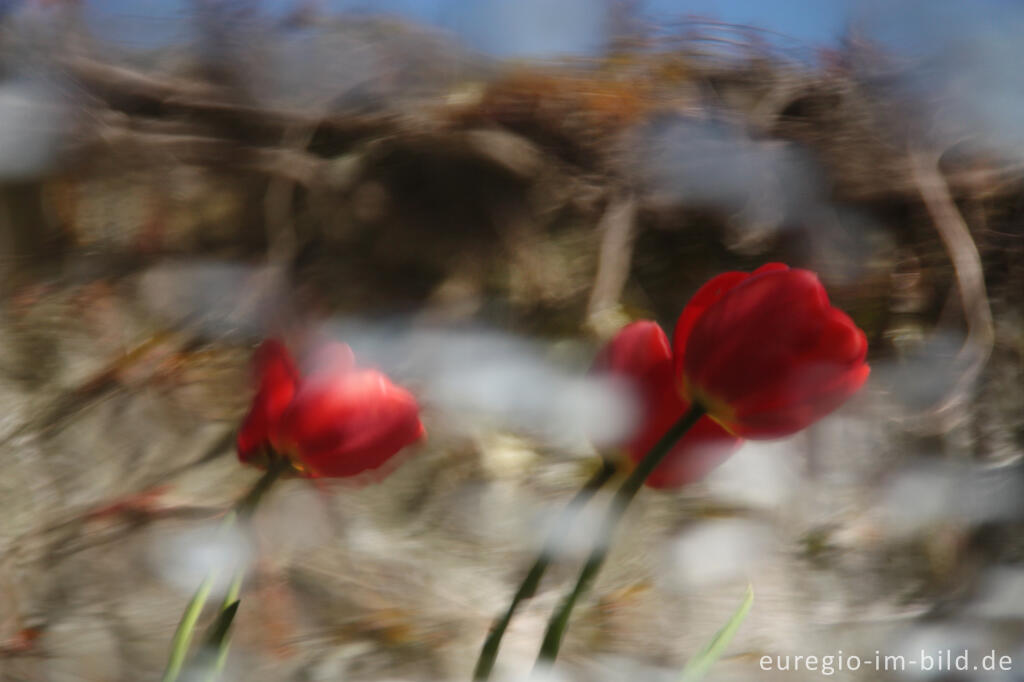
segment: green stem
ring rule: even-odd
[[[557,656],[572,612],[578,600],[594,580],[606,558],[613,531],[630,503],[647,478],[662,461],[676,443],[706,412],[701,406],[694,404],[686,414],[676,422],[651,449],[617,491],[602,524],[597,544],[588,558],[573,589],[550,619],[536,663],[552,663]]]
[[[178,679],[185,661],[197,622],[217,577],[218,569],[212,568],[192,597],[184,612],[173,637],[170,655],[161,682],[174,682]],[[220,530],[224,532],[231,528],[239,519],[248,520],[265,493],[277,479],[288,467],[287,459],[274,457],[265,473],[240,501],[234,507],[221,523]],[[240,585],[240,571],[232,585],[237,600],[237,590]],[[225,600],[225,604],[232,603]]]
[[[595,472],[592,476],[576,494],[557,519],[554,528],[545,540],[543,547],[512,599],[505,612],[495,620],[479,655],[473,676],[474,681],[481,682],[489,678],[494,666],[502,638],[520,603],[534,595],[542,577],[549,565],[551,556],[561,542],[567,528],[568,523],[576,514],[614,474],[616,470],[615,464],[608,460],[603,460],[601,469]]]
[[[291,467],[286,457],[273,456],[271,459],[266,472],[249,491],[235,506],[233,511],[244,520],[248,520],[252,515],[264,495],[278,478]]]

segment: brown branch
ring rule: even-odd
[[[187,79],[159,76],[79,57],[64,59],[60,64],[83,90],[105,102],[112,109],[134,114],[144,113],[154,116],[173,114],[186,114],[195,119],[222,124],[244,122],[246,127],[279,140],[285,131],[297,128],[321,130],[358,137],[389,132],[394,128],[396,115],[388,113],[365,115],[348,114],[322,117],[316,112],[272,109],[238,102],[227,89],[211,84]]]
[[[632,260],[634,229],[636,210],[636,201],[631,191],[610,200],[599,225],[602,237],[596,277],[588,305],[588,323],[600,333],[601,318],[617,306],[628,277]]]
[[[222,165],[279,178],[305,186],[331,186],[335,184],[334,175],[330,173],[331,161],[295,149],[252,146],[212,136],[188,133],[183,130],[177,133],[151,132],[140,126],[115,126],[103,124],[89,139],[74,146],[72,154],[81,158],[93,158],[96,146],[104,146],[142,149],[148,154],[163,155],[177,163],[203,165]]]
[[[965,221],[950,193],[949,188],[938,167],[939,156],[912,148],[908,151],[911,174],[929,214],[950,258],[955,274],[967,327],[967,336],[956,360],[963,368],[951,391],[929,411],[935,416],[941,417],[963,403],[991,354],[994,338],[993,320],[985,285],[983,268],[978,250]]]

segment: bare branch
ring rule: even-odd
[[[636,201],[631,191],[611,199],[599,224],[602,237],[596,277],[588,305],[588,323],[600,333],[601,317],[617,306],[628,277],[632,260],[634,230],[636,211]]]
[[[986,290],[981,259],[969,229],[950,193],[949,188],[938,167],[938,155],[911,148],[909,152],[909,166],[920,195],[952,262],[967,326],[967,336],[956,361],[964,366],[950,393],[932,408],[933,416],[943,416],[963,403],[991,354],[994,338],[993,320]]]

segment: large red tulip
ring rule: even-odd
[[[387,376],[375,370],[356,368],[351,350],[343,344],[329,343],[311,356],[309,374],[301,376],[284,344],[270,339],[260,346],[255,355],[258,391],[237,438],[239,458],[246,463],[256,463],[263,450],[268,447],[289,458],[296,469],[312,477],[349,477],[371,470],[377,470],[397,452],[425,436],[416,400],[407,390],[392,383]]]
[[[867,348],[866,335],[841,311],[831,305],[823,287],[813,272],[772,262],[751,273],[731,272],[715,276],[696,293],[678,319],[673,344],[677,384],[686,398],[704,405],[709,415],[734,434],[748,438],[775,438],[795,433],[833,411],[861,387],[870,372],[865,360]]]
[[[595,371],[608,373],[626,380],[636,393],[640,416],[632,437],[624,446],[631,459],[638,463],[675,422],[688,411],[690,404],[677,389],[673,368],[672,352],[666,335],[654,321],[639,321],[626,326],[606,345],[595,361]],[[671,451],[646,480],[647,485],[656,488],[676,488],[703,478],[739,446],[741,439],[731,434],[710,418],[704,416],[679,440]]]

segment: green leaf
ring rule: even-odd
[[[215,573],[211,573],[204,580],[191,599],[185,610],[172,640],[171,652],[168,663],[161,682],[176,682],[183,666],[196,624],[212,588],[215,578]]]
[[[219,614],[217,619],[211,627],[206,640],[205,646],[210,649],[219,651],[224,644],[229,630],[241,602],[236,600],[226,606]]]
[[[196,625],[218,575],[219,569],[213,568],[209,572],[187,606],[180,620],[172,641],[170,656],[162,678],[162,682],[177,682],[185,662]],[[255,485],[224,519],[220,526],[221,532],[227,532],[240,520],[248,519],[266,492],[276,480],[289,466],[285,457],[275,457],[271,462],[268,469]],[[230,640],[227,635],[237,607],[236,603],[244,574],[238,570],[210,635],[218,637],[218,664],[222,670]]]
[[[239,600],[235,599],[230,601],[226,600],[222,606],[215,620],[209,627],[205,636],[203,645],[188,663],[186,669],[190,675],[190,679],[202,679],[206,682],[218,682],[224,670],[231,642],[230,630],[240,604]]]
[[[218,682],[225,667],[231,642],[230,631],[234,619],[240,604],[238,597],[244,576],[243,571],[237,571],[216,619],[207,631],[204,645],[201,655],[207,666],[205,682]]]
[[[754,596],[752,585],[749,584],[743,601],[724,626],[718,631],[704,648],[688,662],[682,673],[681,682],[696,682],[704,678],[713,664],[718,660],[746,618],[753,604]]]

